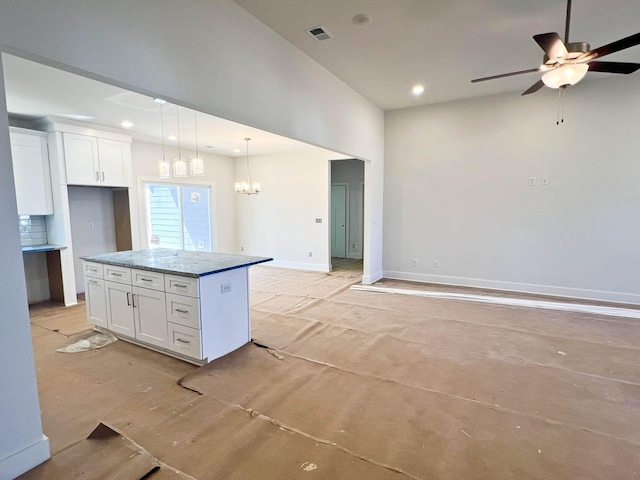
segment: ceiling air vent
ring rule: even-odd
[[[309,34],[313,36],[316,40],[321,41],[329,40],[330,39],[334,37],[325,29],[326,28],[321,26],[317,26],[306,30]]]

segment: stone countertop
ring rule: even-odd
[[[49,244],[43,244],[45,245],[22,246],[22,253],[41,252],[52,251],[65,249],[65,246],[61,246]]]
[[[220,253],[175,250],[170,249],[159,248],[154,249],[135,251],[126,251],[81,257],[83,260],[113,265],[191,277],[199,277],[266,262],[274,260],[272,258]]]

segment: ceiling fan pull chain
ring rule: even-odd
[[[557,112],[556,125],[559,125],[560,123],[560,112],[561,94],[561,90],[563,89],[558,89],[558,95],[557,108]]]
[[[566,90],[566,86],[565,86],[561,88],[562,92],[561,109],[561,123],[564,123],[564,118],[565,102]]]

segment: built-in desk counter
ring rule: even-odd
[[[64,295],[62,271],[60,251],[66,249],[66,246],[47,244],[42,245],[22,246],[22,253],[28,255],[44,252],[46,256],[46,265],[48,281],[49,299],[64,304],[65,302]],[[26,265],[35,265],[32,263],[27,263],[27,258],[25,258],[25,274],[27,277],[27,289],[30,294],[29,274],[30,270]],[[46,293],[46,287],[40,289],[42,293]],[[37,265],[39,265],[40,260],[35,260]],[[32,277],[37,272],[31,272]],[[32,283],[37,279],[31,278]],[[41,301],[42,297],[37,300]]]
[[[271,260],[271,258],[217,253],[180,251],[165,249],[150,250],[117,252],[82,258],[84,262],[85,294],[88,320],[99,329],[110,330],[122,339],[175,356],[193,363],[202,364],[229,353],[250,341],[251,337],[249,310],[248,267]]]

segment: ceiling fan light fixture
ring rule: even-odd
[[[584,78],[589,68],[588,64],[584,63],[566,63],[555,68],[546,73],[542,76],[542,80],[547,87],[554,88],[558,88],[569,85],[574,85]]]

